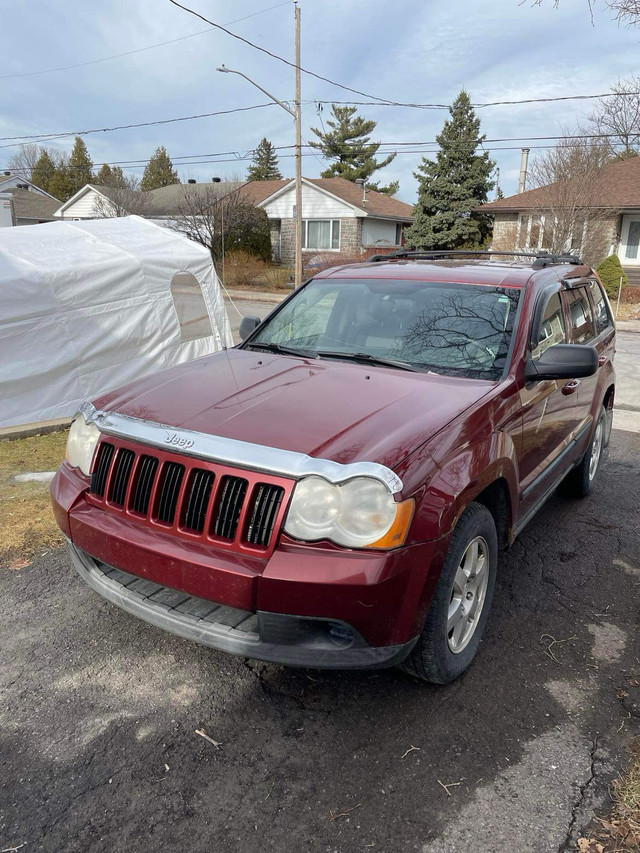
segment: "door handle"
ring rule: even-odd
[[[578,388],[580,384],[580,380],[571,380],[565,384],[562,388],[562,394],[567,395],[573,394]]]

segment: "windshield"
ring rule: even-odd
[[[308,356],[394,362],[402,366],[449,375],[457,375],[498,380],[505,367],[519,294],[519,289],[454,283],[396,280],[360,281],[322,279],[309,282],[243,346],[283,347],[281,352],[299,350]]]

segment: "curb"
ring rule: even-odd
[[[258,301],[278,304],[289,295],[290,291],[284,291],[281,293],[266,292],[266,293],[254,291],[236,290],[227,289],[223,291],[223,295],[229,297],[235,301]]]
[[[62,418],[54,420],[13,426],[0,428],[0,440],[11,440],[46,434],[63,430],[69,427],[71,423],[72,418]]]

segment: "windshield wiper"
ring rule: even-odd
[[[305,350],[289,347],[273,342],[250,342],[243,348],[248,349],[257,349],[280,354],[299,356],[311,358],[317,358],[317,353],[310,350]]]
[[[367,353],[358,353],[335,351],[317,351],[316,357],[339,358],[361,362],[396,368],[413,372],[421,372],[418,368],[407,362],[399,361],[377,356]]]

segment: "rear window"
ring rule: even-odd
[[[578,287],[565,292],[565,297],[569,311],[572,331],[572,343],[586,343],[592,340],[596,337],[595,324],[590,300],[587,291],[585,287]]]
[[[596,326],[598,334],[604,331],[609,327],[612,326],[612,322],[607,303],[603,290],[599,282],[591,279],[590,284],[591,292],[595,310],[595,316]]]

